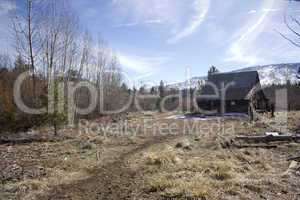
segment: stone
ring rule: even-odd
[[[294,161],[293,161],[290,163],[289,170],[293,170],[296,171],[299,167],[298,166],[298,162]]]
[[[93,149],[93,146],[90,142],[86,141],[81,141],[79,145],[79,148],[83,150],[89,150]]]
[[[175,147],[178,148],[182,148],[186,150],[191,150],[192,149],[192,145],[188,140],[185,140],[178,142]]]
[[[298,175],[299,173],[299,169],[300,167],[298,162],[294,161],[292,161],[289,166],[288,170],[283,174],[286,175],[294,175],[294,174]]]

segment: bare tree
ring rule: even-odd
[[[89,71],[89,65],[91,64],[92,52],[92,37],[91,37],[89,32],[87,31],[85,31],[82,42],[82,44],[79,44],[82,46],[80,60],[78,73],[78,77],[80,80],[83,76],[84,75],[89,76],[87,72]],[[87,76],[86,78],[88,78]]]
[[[293,39],[280,32],[276,30],[282,37],[288,41],[293,45],[299,48],[300,48],[300,24],[299,20],[291,16],[290,18],[292,23],[294,24],[294,27],[289,23],[286,16],[285,15],[284,22],[285,24],[288,29],[296,38],[297,39]],[[298,70],[297,78],[300,79],[300,67]],[[295,1],[297,0],[293,0]]]
[[[294,25],[298,27],[299,30],[298,30],[290,24],[290,21],[289,23],[286,16],[284,19],[284,22],[286,26],[293,35],[296,36],[297,39],[293,39],[280,32],[276,30],[281,36],[295,46],[300,48],[300,23],[296,18],[292,17],[290,17],[291,21]]]
[[[32,74],[33,86],[33,93],[34,99],[36,96],[36,81],[35,77],[36,69],[36,62],[38,54],[41,48],[41,43],[38,30],[40,25],[38,10],[40,2],[38,1],[26,0],[26,11],[24,15],[15,15],[12,20],[13,30],[15,35],[16,45],[16,49],[20,56],[21,55],[27,60],[29,61]]]

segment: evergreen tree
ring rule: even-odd
[[[151,93],[152,95],[156,93],[156,91],[155,87],[151,87],[150,91],[150,95]]]
[[[14,69],[18,71],[23,72],[27,70],[29,70],[29,66],[25,64],[25,63],[21,56],[20,55],[18,56],[17,57],[14,64]]]
[[[162,100],[165,95],[165,88],[164,83],[161,79],[160,84],[158,89],[159,95],[159,97],[156,103],[156,106],[159,111],[160,112],[161,112],[161,108],[160,104]]]
[[[208,77],[212,75],[220,72],[215,66],[211,66],[211,67],[208,72]]]
[[[159,87],[159,97],[162,98],[164,97],[165,89],[164,83],[161,79]]]

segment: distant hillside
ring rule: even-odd
[[[198,88],[200,86],[205,84],[207,77],[194,77],[189,80],[182,82],[175,83],[173,84],[167,85],[167,88],[184,89],[189,87],[194,88]]]
[[[256,66],[244,68],[237,70],[231,71],[233,72],[250,71],[258,71],[260,79],[262,86],[266,86],[274,84],[286,84],[287,80],[288,80],[292,83],[296,83],[300,81],[299,77],[300,75],[299,73],[300,63],[289,63],[285,64],[276,64],[260,66]],[[171,84],[166,87],[170,88],[183,89],[188,87],[189,86],[192,88],[196,88],[205,83],[206,77],[193,77],[188,81]]]
[[[276,64],[270,65],[258,66],[250,67],[242,69],[235,71],[251,71],[255,70],[258,71],[261,83],[264,86],[275,84],[286,84],[288,79],[291,83],[295,83],[299,82],[299,71],[300,63],[291,63],[287,64]]]

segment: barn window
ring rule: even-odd
[[[231,106],[235,106],[236,104],[236,102],[235,101],[231,101]]]

